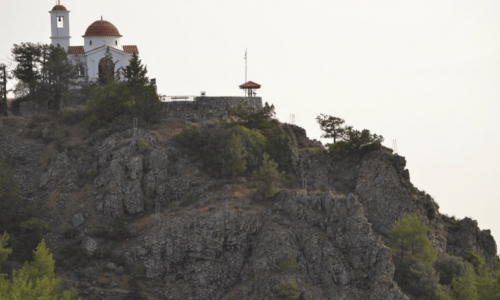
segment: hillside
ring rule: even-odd
[[[428,237],[438,253],[464,258],[472,251],[484,259],[487,269],[494,270],[497,246],[489,231],[479,229],[476,221],[467,218],[460,220],[443,215],[432,197],[412,185],[404,158],[384,147],[363,154],[343,155],[328,152],[315,141],[311,141],[300,127],[283,124],[262,131],[267,139],[278,133],[283,135],[279,149],[289,149],[282,161],[286,162],[285,177],[280,181],[279,192],[268,198],[263,196],[251,173],[224,177],[207,167],[206,159],[195,150],[201,146],[181,144],[178,135],[191,137],[189,129],[208,135],[221,130],[217,122],[163,121],[147,128],[103,130],[89,131],[81,124],[68,125],[51,116],[0,118],[0,156],[12,169],[21,189],[23,204],[35,206],[42,219],[53,229],[44,235],[58,264],[56,270],[66,285],[78,288],[82,299],[123,299],[131,290],[139,289],[151,299],[298,299],[423,299],[405,293],[394,279],[396,269],[391,249],[387,246],[393,224],[402,216],[416,214],[430,229]]]

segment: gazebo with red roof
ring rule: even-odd
[[[242,89],[245,90],[245,95],[248,97],[252,97],[256,96],[256,92],[254,90],[258,89],[262,86],[252,81],[249,81],[239,86],[241,90]]]

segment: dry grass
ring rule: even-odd
[[[67,142],[68,145],[73,146],[79,145],[83,143],[80,130],[76,127],[66,127],[66,129],[65,131],[69,133],[68,141]]]
[[[137,221],[136,225],[141,231],[146,230],[149,224],[153,223],[155,220],[155,213],[151,213],[151,214],[145,216],[139,220]]]
[[[47,205],[50,208],[55,209],[57,205],[57,201],[59,197],[59,194],[55,191],[53,191],[49,193]]]

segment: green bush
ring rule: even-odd
[[[243,143],[241,135],[237,134],[232,134],[231,137],[225,145],[222,155],[224,159],[222,160],[221,173],[223,177],[233,178],[238,175],[242,173],[246,170],[247,166],[246,158],[248,154]]]
[[[300,292],[299,292],[296,280],[293,278],[290,279],[285,281],[283,281],[279,284],[275,286],[275,288],[280,297],[289,300],[294,300],[299,298],[300,296]]]
[[[82,239],[78,239],[73,241],[69,244],[64,246],[60,251],[59,254],[62,259],[58,260],[58,265],[67,268],[83,268],[88,266],[91,258],[85,250],[81,247]]]
[[[464,260],[458,257],[450,255],[446,253],[441,253],[443,254],[439,254],[437,261],[435,263],[435,268],[439,275],[439,283],[443,285],[451,285],[453,278],[457,278],[462,277],[468,265]]]
[[[198,156],[204,167],[221,177],[232,178],[237,175],[249,173],[258,168],[261,164],[261,159],[266,139],[262,134],[255,130],[249,129],[243,126],[230,126],[226,127],[218,126],[212,126],[200,129],[184,127],[177,137],[177,141],[183,146],[191,150]],[[245,168],[241,167],[244,163]]]
[[[185,193],[180,200],[179,206],[184,207],[185,207],[196,204],[197,203],[199,199],[199,195],[198,195],[194,193]]]
[[[329,145],[329,150],[343,155],[350,154],[363,154],[367,152],[373,151],[381,148],[381,145],[384,140],[383,137],[376,134],[371,134],[369,130],[365,129],[361,131],[356,130],[349,126],[344,129],[343,136],[344,134],[343,140],[337,142]]]
[[[394,278],[395,280],[405,293],[412,295],[416,299],[435,299],[435,291],[439,281],[439,277],[432,265],[415,256],[409,256],[404,259],[402,263],[397,266]]]
[[[258,188],[265,198],[273,196],[278,190],[278,181],[282,179],[283,175],[279,172],[277,163],[269,159],[269,155],[267,153],[263,153],[262,165],[259,169],[254,172],[254,176],[258,183]]]
[[[271,134],[268,138],[265,148],[265,152],[278,164],[280,170],[293,173],[295,170],[295,161],[298,160],[298,149],[297,142],[293,133],[289,127],[276,126],[271,129]]]
[[[295,255],[290,254],[287,260],[280,264],[279,267],[280,272],[291,273],[300,271],[300,265],[297,263]]]
[[[54,145],[55,145],[57,150],[60,152],[64,149],[64,147],[67,142],[67,135],[65,131],[58,129],[54,134],[53,139]]]
[[[91,127],[91,129],[100,128],[116,125],[116,119],[122,118],[127,115],[129,120],[130,110],[133,104],[133,100],[131,95],[126,87],[125,83],[110,81],[103,85],[95,87],[92,91],[86,103],[86,112],[88,116],[86,121],[87,125]]]
[[[76,124],[82,121],[87,117],[86,115],[85,108],[83,107],[73,108],[75,107],[66,107],[62,112],[61,118],[63,123],[70,124]]]

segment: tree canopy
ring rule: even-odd
[[[373,134],[368,130],[364,129],[361,131],[355,129],[351,126],[344,126],[345,121],[340,118],[323,114],[319,114],[316,119],[323,133],[322,137],[327,138],[334,138],[334,143],[329,145],[329,151],[336,152],[342,154],[358,154],[373,150],[379,149],[384,139],[381,135]]]
[[[15,44],[12,50],[13,61],[17,63],[15,68],[12,72],[15,78],[19,80],[14,90],[17,97],[22,98],[28,96],[30,100],[45,100],[48,98],[53,98],[55,102],[55,107],[59,112],[63,100],[68,94],[70,87],[77,85],[78,70],[78,66],[70,61],[64,48],[57,46],[43,44],[25,43],[19,45]]]
[[[333,138],[335,144],[338,140],[342,139],[345,130],[343,126],[345,122],[344,120],[338,117],[331,116],[329,115],[321,114],[316,117],[317,122],[320,126],[320,128],[324,133],[320,137],[327,138]]]
[[[43,239],[33,253],[33,261],[25,263],[22,268],[18,270],[14,270],[9,278],[0,277],[0,299],[13,299],[34,300],[39,299],[62,300],[71,300],[76,298],[77,294],[76,290],[63,290],[60,279],[55,276],[54,265],[54,260],[52,255],[46,245]],[[5,260],[7,255],[11,253],[11,249],[6,248],[4,241],[8,240],[8,235],[0,236],[0,265]]]

